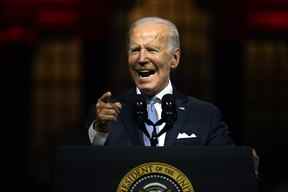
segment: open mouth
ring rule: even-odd
[[[143,78],[148,77],[151,75],[155,74],[156,71],[151,69],[144,69],[146,70],[141,70],[137,71],[138,75]]]

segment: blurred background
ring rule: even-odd
[[[256,149],[260,158],[260,191],[279,192],[287,187],[286,156],[288,117],[288,34],[288,0],[220,0],[216,1],[200,0],[80,0],[0,0],[0,50],[3,62],[12,66],[21,66],[24,70],[25,105],[24,112],[27,141],[25,147],[27,153],[26,164],[30,188],[49,192],[51,159],[57,146],[65,144],[88,145],[87,131],[83,126],[88,106],[95,102],[104,91],[111,90],[115,96],[124,92],[132,85],[127,70],[127,30],[131,22],[143,16],[158,16],[169,19],[176,24],[180,32],[182,53],[181,63],[173,75],[172,80],[178,89],[182,92],[214,103],[221,109],[237,144],[242,145],[250,145]]]

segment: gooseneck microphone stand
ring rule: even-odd
[[[158,137],[159,137],[173,127],[173,125],[177,118],[177,113],[176,108],[175,99],[172,94],[167,94],[163,96],[161,103],[162,108],[161,119],[154,123],[149,119],[148,118],[147,107],[146,100],[144,96],[139,94],[136,98],[136,114],[138,125],[138,126],[143,133],[149,138],[151,146],[156,146],[158,143]],[[153,128],[152,135],[149,134],[145,126],[145,122],[148,125],[153,126]],[[157,134],[156,127],[162,124],[165,123],[165,125],[163,129],[158,133]]]

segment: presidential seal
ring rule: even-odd
[[[157,162],[148,162],[150,163],[145,163],[138,166],[134,168],[125,175],[120,182],[117,189],[117,192],[195,192],[191,183],[184,173],[175,167],[165,163]]]

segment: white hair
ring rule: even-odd
[[[129,35],[131,35],[131,31],[136,27],[143,24],[148,23],[152,23],[163,24],[167,26],[168,28],[168,39],[169,37],[168,43],[168,47],[173,50],[177,49],[175,48],[180,48],[180,46],[179,33],[175,24],[168,20],[158,17],[144,17],[135,21],[130,27],[129,31]]]

